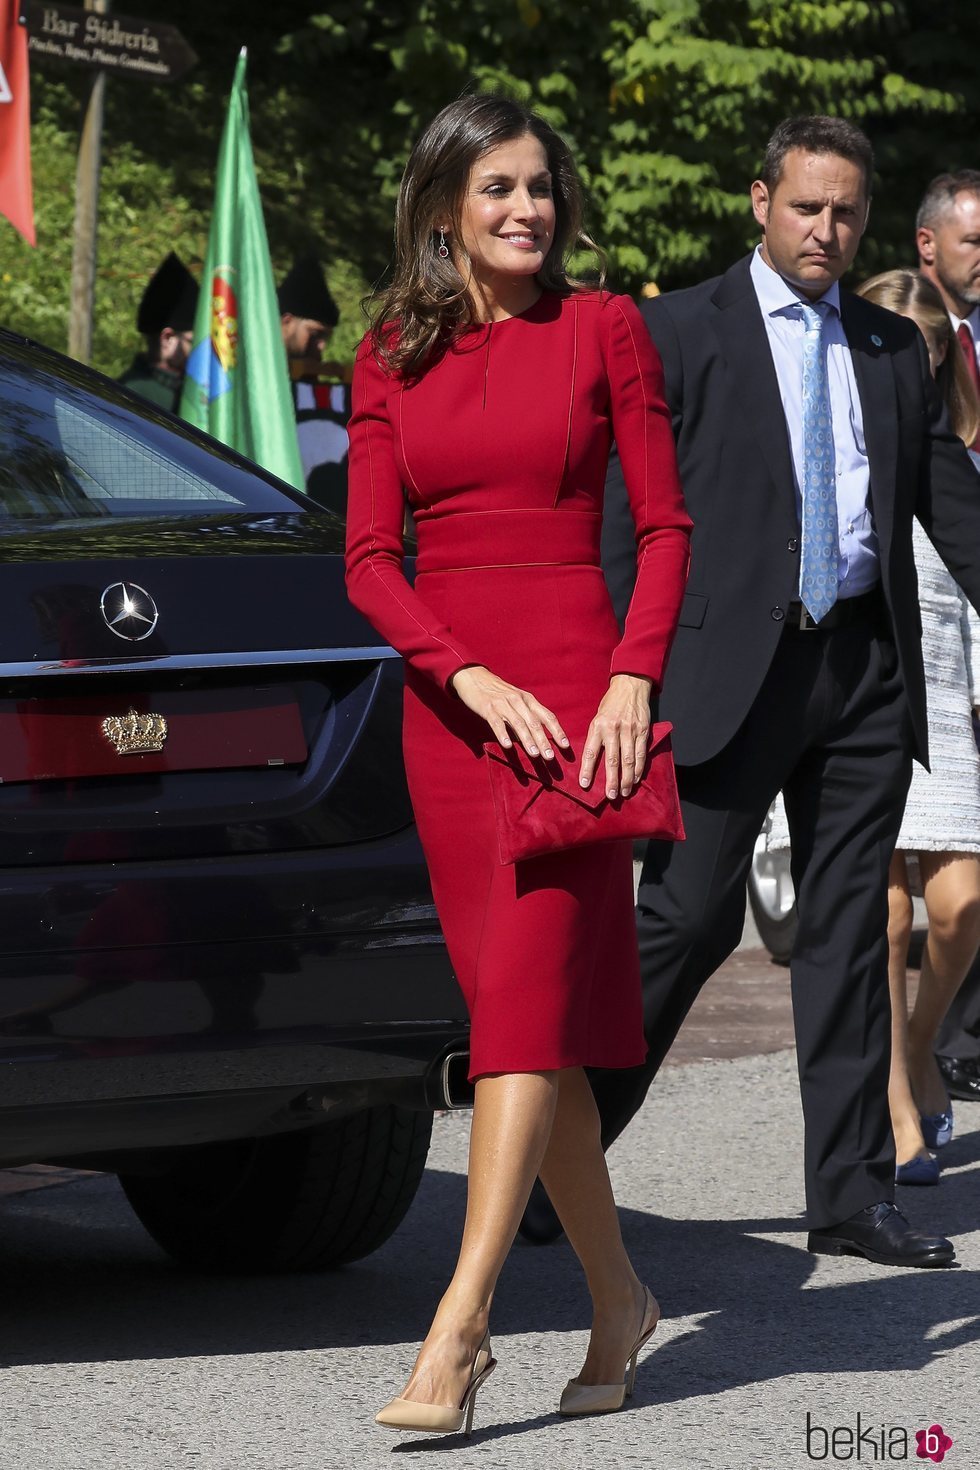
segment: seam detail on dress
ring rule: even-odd
[[[616,305],[621,319],[629,335],[630,344],[633,352],[641,393],[644,416],[644,425],[649,413],[649,406],[646,396],[645,380],[641,367],[635,339],[631,324],[617,301]],[[649,501],[649,445],[648,436],[645,431],[643,436],[644,454],[644,523],[648,526],[650,522]],[[642,557],[645,561],[645,547]]]
[[[365,442],[367,450],[369,474],[371,489],[370,539],[367,553],[368,565],[377,545],[376,524],[377,519],[376,508],[376,483],[374,457],[372,442],[374,430],[369,420],[366,424]],[[367,413],[367,377],[366,372],[362,390],[361,411]]]
[[[365,558],[366,566],[377,579],[380,586],[425,635],[454,655],[458,659],[463,657],[460,651],[426,627],[410,607],[406,605],[382,575],[374,561],[378,553],[376,479],[371,441],[373,432],[369,427],[366,438],[371,486],[371,533],[370,542]],[[398,571],[404,579],[403,566]],[[402,560],[404,556],[404,543],[402,549]]]
[[[601,570],[600,563],[573,561],[540,561],[536,562],[502,563],[475,564],[471,566],[441,567],[421,571],[417,575],[436,575],[485,570],[521,569],[528,567],[569,567],[588,570]]]
[[[374,563],[370,556],[367,565],[377,578],[381,586],[389,595],[392,599],[423,633],[426,637],[449,651],[456,657],[462,659],[463,655],[459,650],[428,628],[419,618],[409,605],[402,601],[395,589],[388,583]]]
[[[487,331],[485,357],[482,403],[482,408],[485,413],[487,404],[488,381],[491,350],[493,320],[491,319],[487,324]]]
[[[579,302],[573,299],[572,303],[573,311],[572,354],[571,375],[565,444],[563,457],[553,500],[553,509],[557,508],[570,459],[570,445],[573,417],[577,362],[579,313],[578,312]]]
[[[428,516],[422,524],[433,525],[442,520],[457,519],[463,516],[482,516],[505,515],[511,517],[523,515],[545,515],[550,514],[546,506],[516,506],[504,508],[488,508],[479,510],[457,511],[439,516]],[[601,519],[601,514],[595,511],[577,510],[569,510],[564,514],[590,517],[594,519]]]
[[[402,383],[398,397],[398,430],[399,444],[402,458],[411,487],[421,500],[421,493],[410,466],[407,457],[404,438],[404,423],[403,398],[405,387]]]

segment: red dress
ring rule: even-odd
[[[406,382],[382,369],[366,338],[357,357],[350,425],[347,574],[350,599],[406,661],[404,748],[408,779],[442,928],[471,1017],[471,1075],[579,1066],[629,1067],[645,1059],[630,843],[603,843],[507,866],[499,864],[484,744],[492,731],[453,694],[448,681],[464,666],[477,663],[532,694],[555,712],[570,738],[583,737],[614,672],[646,675],[659,689],[685,585],[691,524],[683,506],[659,359],[637,309],[628,298],[590,292],[561,297],[549,292],[521,316],[471,329],[419,380]],[[599,532],[607,461],[613,435],[621,457],[638,537],[638,579],[621,639],[599,563]],[[418,556],[414,590],[403,575],[403,530],[406,492],[417,526]]]

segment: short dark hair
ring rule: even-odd
[[[980,196],[980,169],[962,169],[956,171],[943,173],[933,178],[927,187],[916,215],[916,229],[933,226],[935,222],[953,203],[958,193],[967,192]]]
[[[841,156],[859,166],[863,172],[866,196],[870,199],[874,164],[872,145],[861,129],[844,119],[823,115],[806,115],[784,119],[779,123],[768,141],[759,178],[772,193],[781,179],[787,153],[795,148],[815,154]]]

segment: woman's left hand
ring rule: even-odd
[[[605,751],[605,787],[607,798],[628,797],[645,764],[650,728],[650,703],[652,680],[638,676],[622,674],[611,677],[609,687],[590,726],[582,756],[580,771],[580,785],[590,788],[601,750]]]

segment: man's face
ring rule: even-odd
[[[786,154],[781,178],[771,191],[759,179],[752,184],[751,193],[754,216],[763,230],[762,253],[766,262],[807,299],[818,300],[852,263],[867,223],[869,202],[863,172],[858,164],[834,154],[815,154],[796,147]]]
[[[302,318],[285,312],[281,318],[283,338],[288,356],[295,358],[320,360],[332,329],[318,320]]]
[[[922,227],[916,233],[922,271],[939,289],[946,305],[957,317],[966,318],[980,302],[980,194],[964,191],[957,194],[931,227]]]
[[[183,374],[189,356],[193,345],[193,333],[192,329],[178,330],[168,327],[160,333],[160,350],[159,365],[166,370],[175,374]]]

